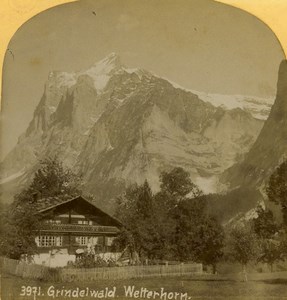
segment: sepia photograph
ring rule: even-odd
[[[0,10],[3,26],[1,89],[0,180],[0,287],[2,300],[97,299],[153,299],[157,300],[230,299],[248,300],[287,299],[287,24],[283,27],[287,1],[227,0],[51,0],[2,0],[6,3]]]

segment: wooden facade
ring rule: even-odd
[[[111,252],[111,247],[113,240],[117,235],[121,226],[120,222],[95,206],[94,204],[80,196],[75,198],[67,200],[51,205],[49,205],[49,200],[46,208],[42,208],[38,213],[42,214],[43,218],[41,225],[37,234],[36,241],[39,253],[51,253],[51,251],[61,250],[68,254],[75,254],[86,248],[93,248],[94,251],[100,253]]]

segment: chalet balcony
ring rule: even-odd
[[[100,233],[113,234],[118,232],[120,230],[116,227],[112,226],[106,226],[90,225],[70,224],[42,224],[40,230],[41,232],[62,233]]]

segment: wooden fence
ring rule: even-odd
[[[112,267],[83,269],[77,268],[58,268],[56,269],[45,266],[23,263],[16,260],[0,257],[0,266],[1,272],[18,276],[25,278],[50,280],[66,282],[79,281],[94,281],[98,280],[121,279],[155,277],[178,276],[197,274],[202,274],[202,264],[190,264],[168,265],[139,266]]]
[[[177,265],[166,265],[144,266],[133,266],[101,268],[81,269],[62,269],[60,275],[62,281],[94,281],[98,280],[121,279],[141,278],[152,277],[182,276],[185,275],[198,274],[202,274],[202,264],[181,264]]]
[[[56,271],[48,267],[34,264],[28,264],[24,262],[20,262],[20,261],[2,257],[0,257],[0,266],[1,272],[14,275],[19,276],[23,278],[40,279],[54,279],[54,275],[58,275]]]

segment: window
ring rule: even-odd
[[[113,240],[114,242],[115,237],[106,237],[106,246],[112,246]]]
[[[77,245],[82,245],[82,246],[90,244],[91,245],[97,245],[98,243],[98,237],[93,237],[83,236],[79,236],[75,238]]]
[[[88,237],[84,236],[79,236],[81,237],[76,237],[76,243],[83,246],[83,245],[87,245],[88,243]]]
[[[78,220],[78,224],[83,225],[93,225],[93,221],[87,220]]]
[[[78,224],[83,225],[87,225],[88,223],[88,221],[84,220],[78,220]]]
[[[38,247],[49,247],[58,246],[62,246],[63,241],[63,237],[61,236],[38,236],[40,237],[36,237],[35,241]]]
[[[50,224],[61,224],[61,220],[57,220],[49,219],[50,220],[45,220],[45,223]]]
[[[89,243],[93,245],[97,245],[98,243],[98,237],[90,237],[89,239]]]

